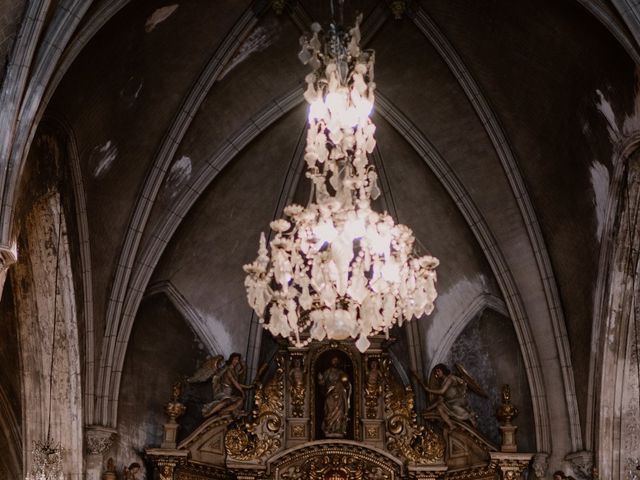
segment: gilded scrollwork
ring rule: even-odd
[[[256,386],[253,411],[249,421],[237,423],[228,430],[225,436],[225,448],[230,459],[237,461],[250,461],[262,459],[278,450],[282,445],[284,406],[284,378],[283,357],[279,354],[276,360],[276,370],[272,378],[263,385],[259,383]]]
[[[520,454],[520,458],[500,457],[500,453],[492,454],[490,465],[496,472],[500,472],[500,478],[503,480],[516,480],[521,478],[523,472],[529,465],[533,454]]]
[[[375,480],[391,480],[391,474],[379,466],[366,461],[365,459],[355,457],[347,453],[333,453],[320,456],[314,456],[305,461],[302,464],[288,467],[281,475],[281,480],[309,480],[332,479]]]
[[[452,472],[447,472],[446,476],[447,480],[476,480],[495,479],[497,470],[496,466],[490,463],[489,465],[485,465],[473,467],[458,471]]]
[[[387,447],[390,452],[411,462],[420,465],[432,465],[444,462],[445,443],[443,436],[429,426],[422,426],[418,424],[415,409],[414,394],[410,385],[404,386],[397,383],[392,377],[387,363],[383,367],[385,380],[384,389],[385,414],[387,421]]]

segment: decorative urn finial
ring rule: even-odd
[[[176,419],[182,416],[186,411],[186,406],[180,402],[180,398],[182,393],[182,386],[181,382],[176,382],[172,388],[172,397],[171,401],[166,404],[164,410],[170,421],[170,423],[177,423]]]

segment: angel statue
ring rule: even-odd
[[[123,472],[123,476],[124,480],[137,480],[137,474],[140,472],[141,466],[139,463],[135,462],[129,465],[129,467],[124,466]]]
[[[475,393],[485,398],[488,396],[461,364],[455,363],[456,374],[453,374],[445,364],[439,364],[434,367],[430,376],[429,385],[427,385],[416,375],[419,382],[430,395],[431,403],[426,411],[428,412],[435,411],[451,431],[455,428],[452,419],[468,423],[477,429],[477,416],[468,403],[467,388],[469,388]]]
[[[209,358],[195,374],[186,380],[190,383],[200,383],[211,379],[213,391],[213,401],[204,405],[202,409],[202,414],[204,418],[219,414],[230,414],[237,416],[242,412],[241,408],[245,397],[244,390],[252,389],[254,385],[247,385],[243,384],[246,368],[240,353],[232,353],[225,363],[222,354]]]

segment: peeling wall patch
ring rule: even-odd
[[[435,302],[436,308],[429,330],[429,335],[425,335],[425,352],[427,357],[431,358],[439,348],[440,343],[447,334],[448,330],[452,327],[452,322],[457,322],[463,320],[464,314],[473,300],[483,293],[491,291],[488,280],[483,274],[477,274],[471,278],[463,277],[449,287],[446,291],[440,292]]]
[[[157,25],[169,18],[176,10],[179,6],[178,4],[168,5],[169,6],[162,7],[154,11],[147,19],[145,26],[145,32],[149,33],[155,29]]]
[[[611,103],[605,98],[601,90],[597,89],[596,94],[599,99],[596,106],[600,112],[604,117],[608,124],[608,128],[609,136],[612,141],[616,141],[620,134],[619,127],[618,127]]]
[[[166,188],[170,197],[172,198],[176,196],[182,186],[188,182],[191,179],[192,165],[191,159],[187,156],[183,156],[173,164],[167,177]]]
[[[610,175],[608,169],[601,163],[597,161],[594,161],[590,168],[591,182],[593,190],[593,201],[595,208],[597,223],[597,233],[596,231],[597,240],[600,241],[602,237],[603,230],[606,220],[607,207],[609,192]]]
[[[140,80],[132,76],[127,81],[119,92],[120,97],[125,104],[126,108],[130,108],[135,102],[138,99],[143,87],[143,82]]]
[[[240,46],[219,76],[217,80],[222,80],[231,70],[241,63],[252,54],[266,49],[276,41],[280,33],[280,26],[276,20],[271,20],[260,26],[256,27]]]
[[[223,354],[227,358],[234,350],[233,346],[234,344],[232,337],[225,327],[224,322],[221,321],[216,317],[212,315],[203,314],[199,312],[201,316],[205,321],[206,328],[216,340],[217,343],[222,351],[217,353]]]
[[[640,130],[640,93],[636,93],[634,101],[634,110],[630,115],[626,115],[621,119],[617,118],[610,100],[606,98],[601,90],[597,89],[595,93],[599,97],[596,106],[608,123],[607,129],[609,134],[610,140],[615,143],[622,138]]]
[[[89,162],[89,166],[95,179],[102,176],[110,169],[118,154],[118,149],[110,140],[105,143],[106,144],[95,146],[90,155]]]

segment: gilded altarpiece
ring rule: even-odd
[[[224,413],[207,418],[196,430],[178,444],[163,443],[162,448],[147,448],[146,453],[156,466],[159,480],[253,479],[278,480],[376,480],[457,478],[474,479],[495,479],[500,473],[500,451],[471,426],[458,421],[453,430],[446,429],[436,416],[417,414],[412,385],[403,383],[388,353],[384,337],[372,338],[372,345],[363,355],[349,342],[328,341],[312,344],[307,348],[281,347],[273,359],[259,373],[256,381],[251,412]],[[529,461],[522,457],[519,473]],[[176,430],[171,422],[165,426],[165,431]]]

